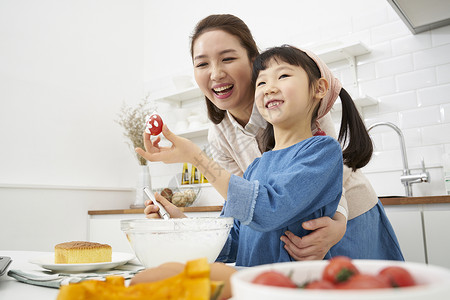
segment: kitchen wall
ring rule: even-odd
[[[56,241],[86,239],[88,227],[87,211],[95,209],[126,208],[134,201],[134,187],[137,177],[138,165],[122,134],[122,128],[114,122],[123,102],[134,106],[143,96],[142,84],[144,53],[144,24],[143,1],[105,0],[56,1],[52,0],[7,0],[0,2],[0,203],[0,249],[22,250],[29,249],[51,251]]]
[[[261,49],[287,43],[320,51],[340,43],[360,41],[369,47],[370,53],[356,57],[358,86],[354,87],[351,69],[346,61],[334,63],[329,65],[353,97],[367,95],[377,100],[378,104],[360,109],[367,126],[377,122],[392,122],[401,128],[405,137],[409,166],[414,174],[420,172],[422,157],[430,177],[430,182],[413,185],[413,196],[446,194],[443,176],[443,154],[450,151],[450,26],[413,35],[386,1],[373,0],[369,1],[281,1],[278,6],[268,1],[258,2],[257,6],[232,0],[225,10],[207,7],[200,1],[191,1],[187,3],[179,3],[179,12],[190,10],[190,14],[181,13],[176,17],[177,25],[168,27],[162,31],[158,28],[148,27],[145,76],[147,90],[157,94],[160,89],[171,90],[171,70],[176,69],[175,74],[183,73],[192,74],[187,35],[199,19],[211,13],[226,12],[234,13],[247,23]],[[378,127],[371,131],[375,149],[372,161],[363,169],[379,195],[406,195],[400,180],[403,168],[398,137],[392,129],[385,127]],[[162,24],[168,24],[166,17],[171,9],[171,3],[159,4],[147,5],[146,15]],[[335,110],[332,114],[338,132],[341,112]],[[167,50],[171,59],[161,60]],[[153,47],[159,41],[164,41],[163,47]]]
[[[132,151],[127,145],[120,126],[114,122],[123,102],[133,105],[145,96],[175,90],[171,77],[178,75],[193,75],[189,53],[189,36],[197,21],[211,13],[232,13],[240,17],[249,25],[261,49],[285,43],[314,48],[319,44],[339,41],[360,40],[371,49],[371,53],[357,57],[358,89],[352,89],[350,71],[344,63],[330,65],[346,87],[353,92],[370,95],[378,100],[380,104],[362,109],[366,124],[388,120],[401,127],[405,135],[410,166],[417,172],[423,155],[432,182],[413,186],[415,195],[444,193],[441,155],[450,151],[450,26],[412,35],[385,0],[304,1],[290,0],[276,2],[265,0],[257,2],[231,0],[226,2],[208,1],[83,0],[77,1],[33,0],[7,0],[0,2],[0,141],[0,249],[20,249],[51,250],[56,241],[86,238],[87,224],[87,210],[99,209],[126,208],[133,202],[135,181],[138,167]],[[397,138],[388,128],[372,132],[376,151],[372,162],[364,170],[380,195],[404,194],[399,179],[402,168]],[[152,175],[163,174],[170,176],[161,165],[152,165]],[[332,114],[338,126],[339,112]],[[169,106],[161,104],[161,110],[167,111]]]

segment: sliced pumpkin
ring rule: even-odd
[[[211,282],[210,277],[210,266],[206,258],[197,260],[189,261],[182,272],[174,276],[159,281],[148,283],[141,283],[126,287],[125,282],[123,277],[115,276],[108,276],[105,281],[91,280],[86,281],[61,287],[58,295],[57,300],[101,300],[105,299],[112,300],[160,300],[167,299],[190,300],[217,300],[224,286],[223,282]]]
[[[225,284],[223,281],[211,281],[211,289],[210,300],[219,300],[219,298],[224,290]]]

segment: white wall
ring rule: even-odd
[[[142,1],[107,0],[53,1],[12,0],[0,2],[1,45],[0,50],[0,134],[1,138],[0,157],[0,184],[36,184],[82,186],[130,187],[134,182],[134,161],[122,135],[122,129],[114,122],[122,102],[135,103],[142,97],[142,78],[144,57],[142,36],[144,20]]]
[[[404,129],[411,167],[418,168],[420,156],[424,156],[432,176],[430,184],[415,185],[414,194],[443,194],[441,153],[450,152],[450,26],[415,35],[411,34],[385,0],[304,1],[292,0],[278,1],[200,1],[50,0],[8,0],[0,2],[0,220],[1,235],[8,238],[0,244],[1,249],[26,249],[45,250],[57,240],[62,239],[67,226],[71,226],[70,238],[82,238],[86,233],[85,221],[89,209],[125,208],[132,204],[137,165],[133,154],[126,144],[120,126],[115,123],[122,102],[137,103],[146,93],[174,89],[170,78],[176,74],[192,74],[188,38],[197,21],[211,13],[232,13],[242,18],[250,27],[261,49],[284,43],[305,46],[336,40],[361,40],[372,49],[372,53],[358,58],[358,77],[360,91],[379,99],[380,105],[363,109],[367,124],[383,120],[392,121]],[[374,132],[377,155],[365,171],[380,194],[403,194],[403,189],[399,182],[400,158],[395,136],[389,131]],[[331,66],[346,87],[350,85],[349,70],[340,63]],[[29,235],[18,243],[12,237]],[[77,218],[64,218],[72,212]],[[29,227],[36,228],[31,235]],[[26,219],[26,227],[20,225]]]
[[[142,82],[144,56],[143,45],[144,20],[143,1],[105,0],[58,1],[54,0],[0,0],[0,207],[0,249],[18,249],[51,250],[56,242],[74,239],[87,239],[87,210],[118,208],[127,208],[133,201],[138,164],[122,135],[122,128],[114,122],[123,102],[130,104],[137,103],[143,95]]]

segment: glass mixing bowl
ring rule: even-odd
[[[226,241],[231,228],[233,225],[233,218],[219,217],[201,217],[197,218],[187,218],[163,220],[164,219],[143,219],[121,220],[121,229],[126,235],[136,256],[143,265],[147,268],[154,267],[166,262],[178,262],[185,263],[189,260],[206,257],[211,264],[216,260]]]

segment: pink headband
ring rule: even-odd
[[[304,52],[315,62],[319,69],[321,74],[321,77],[326,79],[329,84],[329,89],[327,93],[321,102],[319,107],[318,112],[317,118],[313,126],[312,131],[313,135],[324,133],[320,129],[320,124],[319,119],[326,115],[330,111],[338,96],[342,88],[342,85],[338,79],[334,77],[331,71],[325,63],[316,55],[308,50],[299,49]]]

